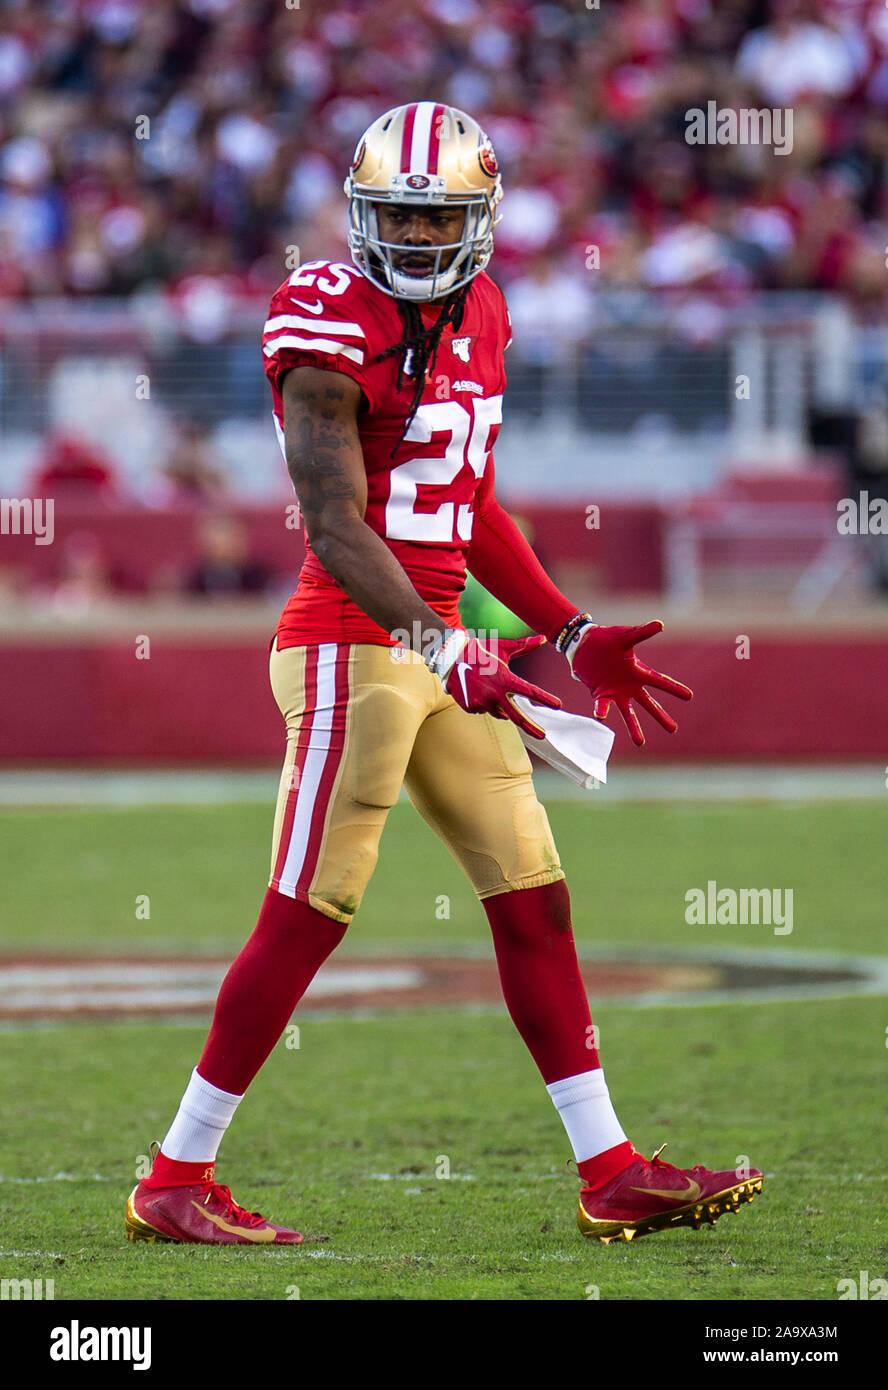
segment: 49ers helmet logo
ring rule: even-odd
[[[415,189],[423,189],[429,187],[431,180],[426,174],[411,174],[405,181],[408,187]]]
[[[492,178],[496,176],[498,172],[498,166],[496,156],[491,142],[487,139],[479,148],[478,155],[481,166],[485,173]]]
[[[353,171],[358,169],[362,162],[366,151],[366,139],[362,137],[355,151],[351,166]]]

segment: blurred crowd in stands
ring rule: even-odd
[[[5,0],[0,11],[0,347],[0,400],[7,430],[42,388],[26,362],[16,378],[3,311],[65,296],[90,310],[100,296],[171,309],[190,341],[169,372],[152,370],[152,389],[177,423],[167,455],[156,459],[144,505],[204,512],[206,523],[192,568],[178,573],[176,586],[193,594],[256,593],[276,581],[255,562],[232,514],[232,490],[207,439],[220,410],[251,417],[268,404],[252,338],[222,343],[239,307],[261,306],[297,259],[348,259],[342,182],[358,137],[378,113],[409,100],[440,99],[472,112],[488,130],[499,158],[505,191],[491,272],[507,289],[516,334],[509,377],[518,412],[540,414],[545,367],[557,378],[562,357],[605,382],[607,363],[589,356],[595,325],[610,294],[628,322],[639,290],[680,306],[675,337],[704,348],[712,365],[721,311],[741,307],[763,291],[819,290],[844,297],[871,363],[872,413],[883,414],[888,392],[883,326],[888,235],[888,6],[884,0],[368,0]],[[30,489],[112,503],[126,491],[114,462],[92,443],[51,427],[38,444]],[[780,155],[769,145],[687,143],[688,111],[792,108],[792,147]],[[74,537],[57,580],[62,604],[124,587],[86,537]],[[888,489],[888,440],[869,464],[857,440],[862,397],[834,439],[852,470]],[[664,385],[660,357],[624,394],[648,401],[655,375],[672,409],[687,393]],[[196,389],[205,379],[213,409],[192,410]],[[607,426],[596,397],[594,425]]]
[[[27,495],[52,498],[60,514],[75,506],[79,519],[75,529],[67,531],[53,551],[53,563],[35,580],[24,566],[0,568],[0,602],[30,593],[48,614],[75,619],[111,597],[151,594],[162,599],[176,593],[203,600],[225,600],[270,595],[284,599],[296,584],[297,564],[288,573],[255,552],[246,523],[238,513],[238,502],[214,461],[206,435],[191,419],[177,420],[171,448],[159,468],[143,504],[162,518],[164,514],[198,512],[198,516],[185,548],[177,551],[174,537],[165,559],[149,566],[110,559],[107,539],[94,524],[104,514],[119,515],[118,508],[132,507],[133,499],[112,458],[90,440],[58,431],[47,436],[26,486]]]
[[[304,257],[346,258],[342,180],[358,135],[379,112],[410,99],[441,98],[475,114],[491,133],[507,190],[493,270],[516,288],[516,311],[533,321],[539,296],[571,279],[580,295],[589,287],[588,247],[601,248],[597,286],[701,286],[732,293],[758,288],[837,288],[867,304],[882,300],[888,207],[888,8],[877,0],[439,0],[71,0],[7,0],[0,15],[0,301],[56,295],[126,295],[160,289],[213,312],[215,297],[265,293],[284,278],[286,247],[297,243]],[[793,107],[793,146],[785,156],[753,145],[688,145],[685,113],[712,100],[720,107]]]

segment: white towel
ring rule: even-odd
[[[545,731],[545,739],[538,739],[518,728],[526,747],[554,768],[588,790],[607,782],[606,764],[615,738],[614,732],[600,720],[559,709],[552,709],[532,703],[526,696],[517,695],[512,697],[514,703],[524,714]]]

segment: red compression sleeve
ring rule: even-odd
[[[494,474],[492,458],[488,463],[479,491],[467,567],[476,579],[536,632],[543,632],[551,642],[578,609],[558,589],[546,573],[517,524],[499,503],[494,494]]]

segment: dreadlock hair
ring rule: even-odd
[[[416,383],[404,433],[408,431],[419,406],[425,387],[427,375],[434,370],[442,335],[449,324],[458,332],[463,319],[466,299],[471,286],[470,282],[446,299],[438,318],[427,330],[424,326],[420,310],[415,301],[395,299],[404,329],[404,334],[400,342],[388,348],[373,359],[375,364],[395,355],[399,357],[397,387],[399,392],[402,388],[406,374]],[[390,456],[393,457],[398,447],[397,443]]]

